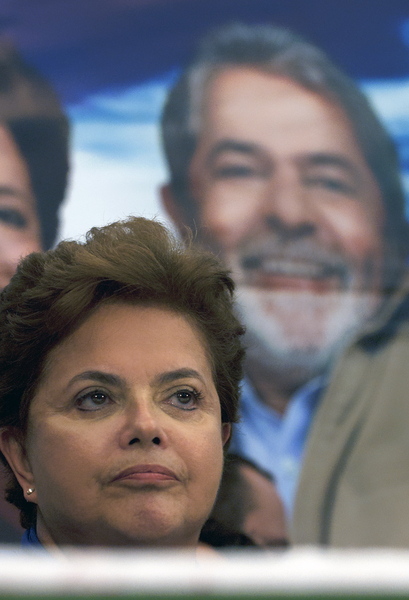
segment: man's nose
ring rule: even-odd
[[[273,230],[284,242],[309,236],[313,234],[316,228],[316,222],[314,216],[314,207],[308,192],[296,173],[282,169],[284,171],[275,173],[268,181],[264,191],[263,206],[263,217],[268,229]]]
[[[235,194],[230,191],[229,195],[210,197],[202,209],[201,218],[202,233],[211,246],[227,251],[234,249],[244,240],[267,230],[276,232],[284,240],[290,240],[312,235],[318,226],[318,217],[314,200],[308,190],[300,179],[296,168],[286,168],[281,166],[265,176],[240,188],[235,188]]]
[[[163,427],[163,419],[164,415],[156,405],[148,399],[144,398],[135,398],[126,409],[126,420],[120,436],[120,443],[121,447],[126,448],[136,445],[146,447],[154,445],[165,447],[167,444],[167,435]]]

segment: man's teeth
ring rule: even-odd
[[[258,270],[270,275],[282,275],[290,277],[305,278],[311,279],[314,278],[327,277],[335,274],[333,269],[328,266],[323,264],[315,263],[288,261],[280,259],[262,259],[257,269]]]

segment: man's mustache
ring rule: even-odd
[[[244,272],[259,271],[293,277],[300,277],[320,279],[332,277],[337,277],[343,285],[347,286],[352,275],[352,266],[340,253],[324,248],[314,240],[297,240],[283,243],[273,239],[269,238],[251,242],[239,249],[238,254],[238,265]]]

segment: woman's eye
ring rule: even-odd
[[[193,410],[197,408],[201,397],[199,393],[195,391],[189,390],[181,390],[174,393],[170,398],[170,404],[179,408],[183,410]]]
[[[111,400],[109,396],[103,392],[95,391],[84,394],[76,400],[76,405],[79,410],[86,411],[96,411],[101,409],[110,404]]]

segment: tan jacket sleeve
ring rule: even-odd
[[[409,324],[404,320],[395,331],[372,345],[357,343],[350,348],[337,366],[330,384],[321,402],[309,436],[296,501],[291,540],[297,544],[316,544],[343,547],[359,547],[382,546],[409,547]]]

